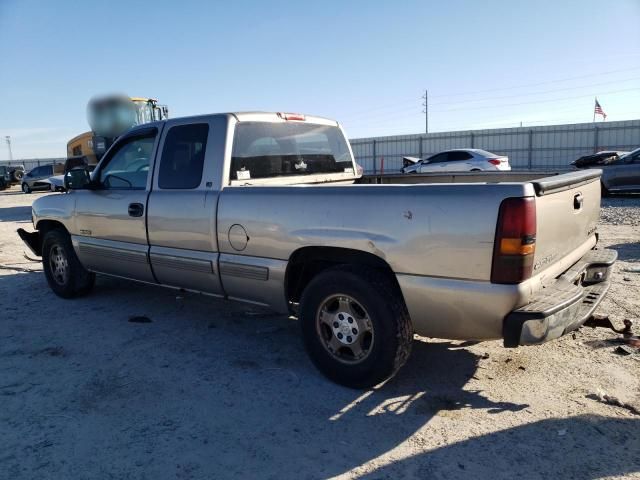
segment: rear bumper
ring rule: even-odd
[[[617,251],[605,249],[590,251],[551,285],[543,289],[525,306],[511,312],[504,318],[503,329],[504,347],[513,347],[538,344],[555,339],[581,326],[592,314],[610,287],[610,273],[617,256]]]

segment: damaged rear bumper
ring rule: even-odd
[[[503,325],[504,347],[516,347],[520,345],[531,345],[543,343],[557,338],[580,327],[591,316],[609,288],[611,269],[617,258],[617,252],[607,249],[590,251],[551,285],[545,288],[535,296],[529,304],[511,312],[505,317]]]
[[[42,247],[41,236],[39,231],[32,232],[28,232],[21,228],[16,231],[22,240],[29,248],[34,255],[38,256],[42,256]]]

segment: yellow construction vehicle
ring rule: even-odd
[[[65,167],[65,172],[79,165],[95,165],[117,137],[133,126],[169,118],[167,105],[159,105],[156,99],[141,97],[130,97],[122,95],[108,95],[110,96],[95,97],[90,100],[87,107],[87,116],[91,131],[85,132],[71,139],[67,145],[67,161]]]

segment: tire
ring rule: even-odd
[[[609,191],[606,187],[602,181],[601,183],[601,197],[606,197],[610,196],[610,192]]]
[[[22,170],[16,169],[18,170],[14,170],[11,174],[12,180],[12,182],[21,182],[24,175],[24,173]]]
[[[471,169],[470,172],[480,172],[481,170],[482,169],[474,168],[476,169]]]
[[[31,193],[31,189],[27,183],[22,183],[22,189],[23,193],[27,194]]]
[[[63,298],[74,298],[88,294],[93,288],[95,281],[95,274],[86,270],[81,264],[74,251],[70,237],[67,232],[61,229],[54,229],[47,232],[44,237],[42,249],[43,268],[48,284],[55,294]]]
[[[410,355],[413,338],[413,331],[408,312],[399,292],[389,279],[377,270],[364,267],[340,266],[328,269],[314,277],[305,289],[300,300],[299,318],[304,345],[313,363],[326,377],[339,384],[352,388],[369,388],[393,376],[404,364]],[[354,336],[345,336],[353,326]],[[360,350],[359,358],[356,358],[356,350]]]

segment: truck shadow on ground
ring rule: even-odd
[[[524,410],[529,405],[493,401],[480,392],[464,388],[476,373],[480,358],[459,344],[416,341],[409,362],[394,379],[377,388],[361,392],[341,387],[322,378],[309,362],[299,340],[296,322],[267,312],[206,297],[100,277],[93,295],[68,302],[56,297],[49,290],[41,273],[0,275],[0,292],[28,300],[18,308],[7,310],[0,324],[0,369],[3,373],[3,418],[7,420],[0,449],[8,455],[0,467],[17,479],[43,475],[52,478],[73,478],[73,473],[105,478],[327,478],[344,473],[390,452],[407,440],[414,443],[430,434],[430,422],[437,416],[449,418],[440,429],[467,428],[456,416],[458,411],[472,409],[496,415]],[[485,435],[398,460],[390,460],[364,478],[489,478],[538,476],[536,472],[550,473],[548,478],[595,478],[605,475],[621,475],[637,470],[638,421],[582,417],[564,420],[547,420]],[[152,323],[129,323],[130,315],[147,315]],[[26,311],[48,311],[47,315],[22,315]],[[19,384],[36,385],[25,390]]]
[[[624,261],[635,262],[640,262],[640,242],[631,242],[627,243],[623,243],[611,245],[606,248],[615,249],[618,253],[618,260]]]
[[[549,419],[480,436],[446,446],[393,463],[360,478],[366,479],[401,478],[410,471],[414,478],[435,479],[468,478],[478,479],[553,478],[595,479],[613,476],[625,476],[640,471],[640,460],[637,455],[640,448],[640,420],[612,418],[594,415],[583,415],[566,419]]]
[[[13,207],[0,207],[0,222],[10,222],[31,221],[31,206],[15,206]]]

